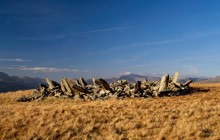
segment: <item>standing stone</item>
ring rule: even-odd
[[[173,75],[172,83],[177,83],[177,81],[179,76],[179,72],[175,72],[174,77]]]
[[[98,83],[100,84],[103,89],[108,90],[112,92],[112,90],[109,85],[105,80],[100,78],[99,80],[98,78]]]
[[[84,78],[81,77],[80,80],[81,85],[84,87],[88,85],[86,81],[85,82]]]
[[[142,83],[147,84],[147,79],[144,79],[142,82]]]
[[[137,81],[134,87],[134,92],[135,94],[139,92],[140,90],[141,92],[141,82],[139,81]]]
[[[72,91],[67,81],[67,79],[63,78],[65,79],[62,79],[63,84],[68,93],[71,93]]]
[[[192,83],[192,80],[190,80],[186,81],[183,85],[184,87],[189,86],[190,83]]]
[[[73,89],[71,88],[75,85],[74,82],[69,79],[66,79],[67,82],[71,89]]]
[[[91,80],[93,81],[93,85],[96,86],[98,85],[97,80],[98,79],[94,78]]]
[[[56,88],[60,88],[60,86],[57,82],[50,80],[47,78],[46,79],[47,84],[48,83],[50,91],[51,90],[52,90]]]
[[[79,86],[75,84],[70,87],[75,91],[73,92],[80,93],[88,93],[88,91],[84,89],[84,88]]]
[[[61,84],[61,89],[64,93],[67,92],[67,91],[62,80],[61,79],[60,86]]]
[[[76,85],[81,86],[81,85],[78,79],[76,79],[75,83],[76,81]]]
[[[160,83],[159,92],[161,92],[167,90],[169,79],[169,75],[167,74],[163,76]]]
[[[41,95],[46,95],[47,93],[47,89],[48,87],[47,86],[43,84],[39,84],[39,91]]]
[[[48,82],[49,88],[50,90],[55,89],[55,86],[52,81],[47,78],[46,79],[47,84]]]

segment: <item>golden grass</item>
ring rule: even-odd
[[[193,87],[199,88],[198,92],[190,95],[175,97],[168,97],[148,99],[136,99],[116,100],[94,101],[77,101],[65,99],[59,99],[49,98],[41,102],[35,102],[17,103],[12,100],[21,96],[21,95],[30,94],[32,91],[22,91],[12,92],[0,95],[0,140],[9,139],[60,139],[142,139],[147,139],[151,140],[156,139],[181,139],[203,139],[220,140],[220,84],[192,84]]]

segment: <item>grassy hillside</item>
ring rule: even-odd
[[[220,84],[193,84],[193,87],[200,89],[195,93],[190,95],[175,97],[170,97],[147,99],[106,100],[104,101],[77,101],[65,99],[59,99],[49,98],[41,102],[23,102],[18,103],[13,101],[14,99],[26,94],[29,94],[33,91],[22,91],[12,92],[4,94],[0,94],[0,139],[71,139],[143,139],[197,139],[205,139],[220,140]]]

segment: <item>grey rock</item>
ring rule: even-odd
[[[78,94],[83,93],[88,93],[88,91],[82,87],[79,86],[75,84],[76,85],[73,84],[71,88],[73,89],[75,93],[80,93]]]
[[[50,91],[51,90],[52,90],[56,88],[59,88],[60,86],[57,82],[50,80],[47,78],[46,79],[47,84],[48,83]]]
[[[85,82],[84,78],[81,77],[80,80],[80,84],[84,87],[88,85],[86,81]]]
[[[98,79],[99,84],[100,84],[103,89],[108,90],[112,92],[112,90],[109,85],[105,80],[100,78],[101,79]]]
[[[62,81],[63,84],[65,89],[66,89],[66,92],[71,93],[72,93],[72,90],[69,84],[68,83],[67,79],[65,78],[63,78]]]
[[[141,82],[139,81],[137,81],[134,87],[135,90],[134,91],[135,94],[141,91]]]
[[[167,74],[163,76],[160,83],[159,92],[161,92],[167,90],[169,79],[169,75]]]
[[[177,82],[178,77],[179,73],[176,73],[171,81],[168,75],[163,76],[160,82],[158,81],[152,81],[148,82],[147,80],[139,81],[133,83],[129,83],[125,80],[119,80],[115,82],[108,84],[105,80],[101,79],[97,79],[93,78],[93,85],[88,85],[83,78],[80,79],[80,83],[77,79],[75,83],[71,79],[64,78],[61,80],[60,85],[57,83],[46,78],[49,87],[40,83],[39,88],[35,89],[32,94],[21,97],[15,100],[18,102],[27,102],[35,100],[37,101],[41,101],[48,96],[52,96],[52,98],[83,100],[87,101],[94,100],[102,100],[113,99],[136,98],[150,98],[154,97],[173,96],[184,95],[192,92],[192,88],[189,86],[192,81],[188,81],[183,84]]]
[[[177,81],[179,76],[179,72],[175,72],[174,77],[173,75],[172,83],[177,83]]]
[[[77,84],[75,85],[82,86],[77,78],[75,82]]]
[[[63,81],[60,82],[61,88],[61,89],[64,93],[68,91],[67,90],[63,82]]]
[[[183,88],[184,87],[191,85],[189,84],[192,83],[192,80],[189,80],[183,84]]]

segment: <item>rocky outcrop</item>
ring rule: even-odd
[[[176,72],[173,78],[169,78],[169,75],[167,74],[161,78],[161,81],[152,81],[148,82],[147,79],[141,81],[137,81],[133,83],[129,83],[125,80],[120,80],[113,82],[109,84],[103,79],[99,79],[93,78],[93,84],[89,85],[82,77],[80,80],[73,81],[64,77],[61,81],[60,84],[47,78],[46,79],[48,86],[41,84],[39,86],[34,92],[33,94],[24,96],[16,100],[16,101],[20,102],[24,102],[36,100],[38,101],[42,100],[47,97],[52,96],[59,98],[66,99],[66,98],[80,100],[101,100],[112,99],[135,98],[148,98],[168,96],[175,96],[187,94],[191,93],[192,89],[189,85],[193,81],[188,81],[185,83],[178,83],[177,80],[180,73]]]

